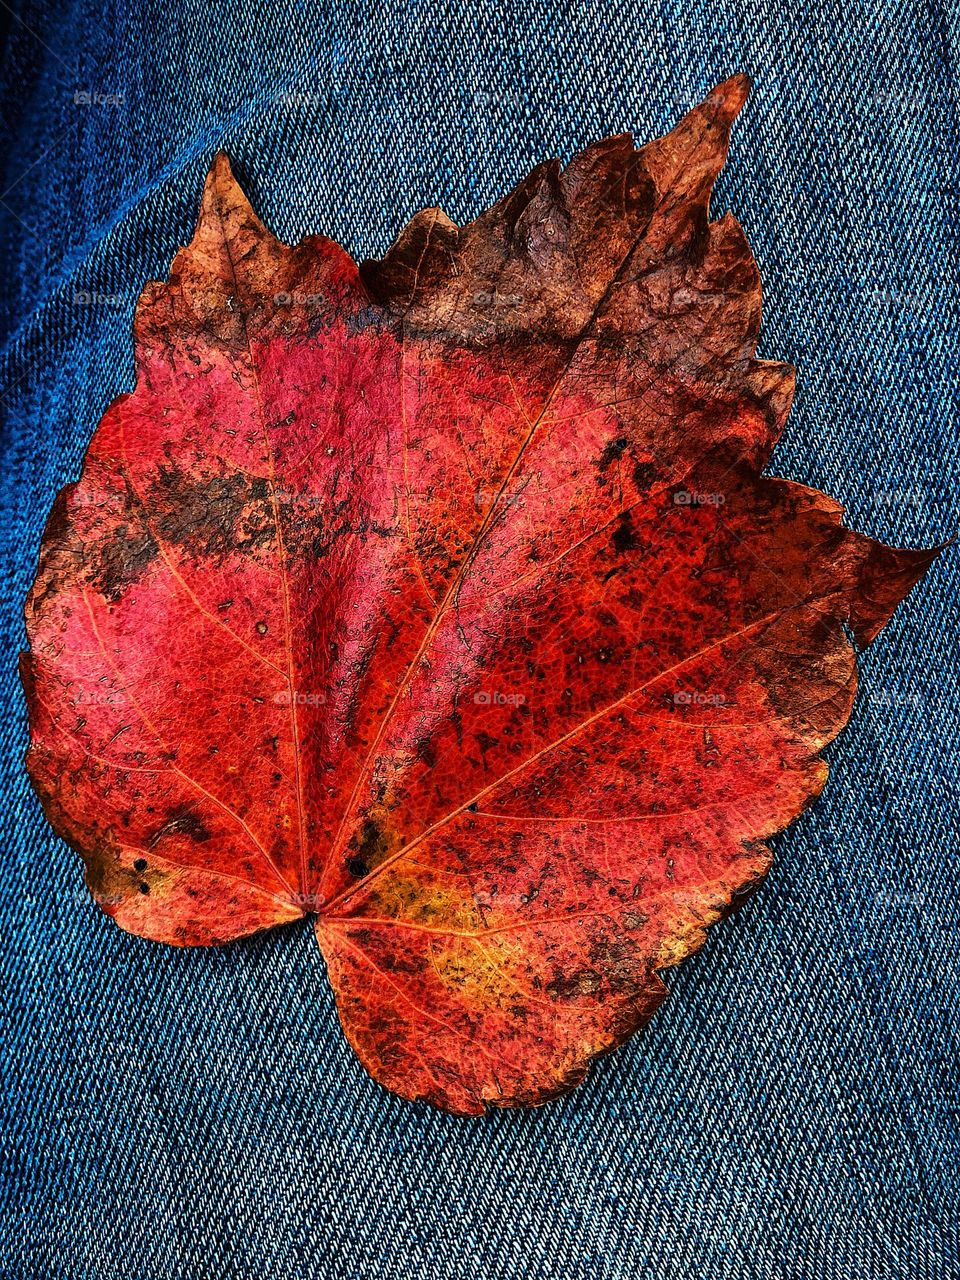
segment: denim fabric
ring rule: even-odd
[[[704,950],[668,977],[674,994],[644,1033],[594,1069],[585,1087],[542,1110],[459,1120],[390,1097],[368,1079],[345,1043],[308,923],[216,951],[173,951],[121,933],[87,898],[79,860],[51,834],[22,770],[26,717],[14,665],[42,524],[57,489],[77,474],[84,447],[106,404],[132,381],[130,324],[135,295],[190,235],[210,154],[225,146],[265,222],[287,241],[322,230],[360,256],[378,254],[414,210],[435,202],[465,220],[540,160],[626,127],[643,140],[665,129],[717,81],[742,68],[756,78],[713,208],[733,210],[747,230],[763,272],[766,315],[761,353],[798,364],[798,401],[772,469],[845,499],[851,525],[900,544],[931,544],[957,529],[958,13],[938,0],[689,1],[510,5],[506,0],[308,5],[282,0],[214,7],[203,0],[13,1],[2,78],[3,413],[2,877],[4,1163],[0,1271],[5,1280],[390,1280],[408,1275],[429,1280],[741,1280],[944,1280],[958,1275],[957,1012],[958,554],[945,553],[862,662],[861,695],[850,726],[828,752],[834,770],[823,799],[776,843],[777,866],[740,915],[714,928]]]

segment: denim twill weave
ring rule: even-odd
[[[716,82],[741,69],[756,78],[713,208],[739,217],[757,254],[766,291],[762,354],[797,363],[798,401],[772,469],[842,498],[853,526],[901,545],[931,544],[957,530],[958,9],[935,0],[691,0],[686,3],[434,2],[210,4],[200,0],[11,0],[3,76],[2,247],[3,571],[2,876],[4,1178],[0,1192],[0,1274],[6,1280],[811,1280],[948,1280],[958,1276],[958,1091],[958,554],[945,554],[862,662],[861,695],[849,728],[829,750],[833,773],[823,799],[775,844],[778,862],[761,892],[668,979],[674,995],[643,1035],[595,1068],[584,1088],[544,1110],[460,1121],[390,1097],[368,1080],[344,1041],[308,924],[216,951],[177,952],[122,934],[87,899],[78,858],[52,835],[24,776],[25,713],[14,664],[43,521],[58,487],[77,475],[84,447],[105,406],[133,381],[130,322],[136,295],[189,237],[209,156],[225,146],[266,224],[288,242],[320,230],[361,256],[378,254],[417,208],[438,202],[458,221],[472,217],[537,162],[625,128],[643,140],[667,128]]]

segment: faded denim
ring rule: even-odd
[[[322,230],[361,256],[381,253],[406,216],[430,203],[466,220],[541,159],[627,127],[643,140],[669,126],[717,81],[742,68],[756,79],[713,207],[734,210],[753,243],[766,288],[762,353],[798,364],[798,401],[772,468],[843,498],[853,526],[902,544],[930,544],[957,530],[958,12],[936,0],[640,3],[417,3],[213,6],[198,0],[91,3],[11,0],[3,83],[2,274],[3,546],[2,899],[4,1164],[0,1261],[3,1280],[635,1280],[947,1280],[958,1275],[957,1012],[958,554],[946,552],[863,661],[860,699],[849,728],[828,751],[834,770],[823,799],[776,843],[777,863],[761,892],[670,977],[673,997],[632,1045],[600,1063],[572,1097],[539,1111],[457,1120],[388,1096],[367,1078],[344,1041],[308,924],[216,951],[177,952],[123,934],[88,901],[78,859],[50,833],[22,770],[26,717],[14,665],[42,524],[57,489],[77,474],[84,446],[108,401],[132,384],[130,321],[136,293],[189,237],[209,156],[225,146],[266,223],[287,241]]]

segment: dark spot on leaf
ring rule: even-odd
[[[629,512],[624,512],[620,518],[620,522],[613,534],[612,539],[613,546],[619,555],[635,548],[637,544]]]
[[[198,479],[173,466],[160,469],[150,492],[150,501],[160,513],[153,522],[162,540],[187,549],[194,556],[223,556],[229,553],[241,553],[273,545],[276,537],[273,507],[265,480],[238,473]]]
[[[635,487],[641,492],[647,492],[653,485],[659,473],[655,465],[649,462],[640,461],[636,463],[633,472],[633,479]]]
[[[390,843],[386,834],[375,820],[367,819],[358,837],[355,836],[351,844],[354,851],[346,864],[351,875],[364,876],[390,853]]]
[[[626,437],[619,437],[606,444],[596,464],[599,470],[604,471],[616,460],[621,457],[627,447],[629,442]]]
[[[120,600],[129,586],[140,579],[159,553],[159,547],[145,526],[137,524],[132,526],[123,524],[111,536],[95,546],[90,567],[90,581],[107,600],[116,602]]]
[[[149,843],[152,848],[163,839],[170,836],[183,835],[198,843],[204,842],[210,838],[210,833],[196,813],[189,806],[183,805],[171,811],[167,820],[152,836]]]

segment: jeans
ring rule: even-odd
[[[703,950],[665,977],[674,994],[638,1038],[597,1065],[582,1088],[543,1109],[460,1120],[391,1097],[368,1079],[344,1040],[308,921],[216,951],[175,951],[121,933],[89,900],[78,857],[51,834],[21,767],[27,728],[15,664],[42,525],[58,488],[77,475],[84,447],[105,406],[133,381],[130,322],[137,293],[190,237],[209,156],[224,146],[264,222],[287,242],[323,231],[361,257],[378,255],[417,208],[437,203],[459,222],[474,216],[540,160],[626,128],[642,141],[667,128],[720,79],[744,69],[756,80],[713,204],[716,217],[730,207],[747,231],[765,280],[763,355],[798,365],[796,406],[770,470],[817,486],[845,501],[850,525],[899,545],[929,545],[954,534],[957,482],[958,14],[955,6],[891,0],[664,4],[401,0],[213,6],[198,0],[93,5],[12,0],[3,65],[2,278],[3,538],[2,898],[4,1175],[0,1192],[0,1275],[5,1280],[390,1280],[409,1275],[431,1280],[814,1280],[943,1280],[960,1275],[957,1010],[958,554],[946,551],[861,662],[861,691],[850,726],[826,752],[833,770],[823,798],[775,843],[775,869],[740,914],[714,927]]]

